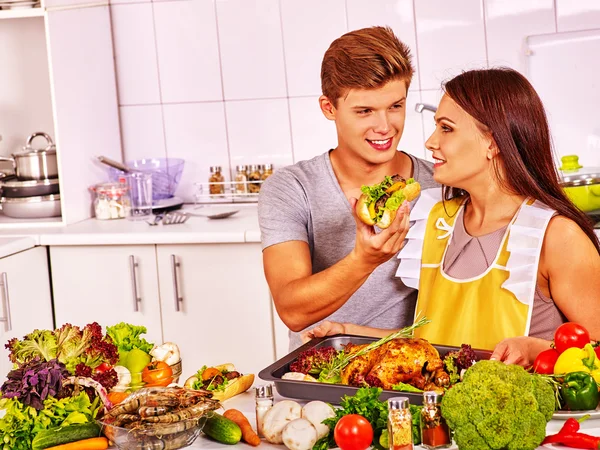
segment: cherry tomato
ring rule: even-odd
[[[143,369],[142,374],[142,380],[146,386],[166,386],[173,382],[172,374],[173,374],[171,367],[166,363],[162,361],[156,361],[150,363]]]
[[[111,369],[112,367],[109,363],[105,362],[104,362],[99,365],[99,366],[95,368],[95,372],[98,373],[103,373]]]
[[[342,417],[335,426],[334,433],[334,438],[336,443],[341,450],[364,450],[371,446],[373,438],[373,429],[370,423],[363,416],[356,414],[351,414]]]
[[[590,343],[590,336],[588,331],[582,326],[576,323],[571,322],[567,322],[558,327],[555,333],[554,339],[555,347],[559,354],[572,347],[583,348],[586,344]]]
[[[554,374],[554,366],[559,356],[558,350],[554,349],[549,349],[543,351],[539,353],[534,362],[533,367],[534,372],[540,374]]]

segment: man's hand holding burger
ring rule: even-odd
[[[378,266],[396,255],[402,247],[409,228],[409,218],[410,208],[408,202],[413,200],[420,194],[420,184],[412,179],[405,181],[399,174],[391,177],[387,176],[381,183],[371,186],[364,186],[360,189],[363,193],[358,200],[352,200],[352,205],[357,226],[356,241],[353,253],[357,260],[373,270]],[[373,224],[382,229],[378,234],[374,231]]]

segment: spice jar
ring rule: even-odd
[[[247,169],[245,165],[237,165],[236,168],[235,182],[236,182],[235,186],[235,190],[236,194],[244,194],[248,192],[247,185]]]
[[[451,443],[450,433],[447,425],[441,414],[441,410],[440,405],[443,394],[435,391],[427,391],[423,393],[423,407],[421,411],[421,418],[420,422],[422,442],[422,446],[428,449],[438,449],[450,447]]]
[[[260,186],[261,176],[258,165],[251,165],[248,174],[248,191],[251,193],[258,193],[260,190]]]
[[[262,167],[264,167],[263,173],[261,175],[261,180],[265,180],[270,176],[273,174],[273,165],[271,164],[266,164]]]
[[[413,450],[412,423],[412,418],[409,407],[409,399],[406,397],[393,397],[388,400],[388,428],[389,450]]]
[[[210,166],[210,172],[211,174],[209,178],[209,191],[211,195],[220,195],[224,194],[225,190],[224,185],[224,178],[221,173],[222,169],[221,166]]]
[[[257,433],[260,437],[264,437],[262,428],[264,417],[267,411],[273,407],[273,394],[272,385],[264,385],[258,386],[255,390],[256,412],[256,421]]]
[[[91,189],[94,194],[93,206],[96,218],[102,220],[117,219],[124,218],[130,214],[131,205],[128,185],[121,183],[113,183],[103,183],[95,185]]]

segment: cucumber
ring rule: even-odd
[[[100,436],[100,427],[95,423],[88,423],[84,424],[74,424],[41,431],[37,433],[32,442],[32,450],[40,450],[59,445],[81,440]]]
[[[221,443],[232,445],[236,444],[241,440],[242,432],[240,428],[236,423],[229,419],[228,419],[217,413],[212,413],[207,416],[207,419],[202,430],[206,435]]]

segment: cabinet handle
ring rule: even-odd
[[[137,277],[137,270],[139,266],[138,262],[135,259],[134,255],[130,255],[129,258],[131,278],[132,282],[133,296],[133,306],[134,312],[139,312],[139,305],[143,299],[139,295]]]
[[[181,310],[180,306],[180,302],[183,302],[183,298],[180,294],[178,278],[178,271],[181,265],[177,260],[177,256],[172,254],[171,257],[172,272],[173,280],[174,293],[175,303],[175,311],[178,312]]]
[[[12,330],[12,326],[10,308],[9,293],[8,286],[7,273],[2,271],[0,284],[2,285],[2,301],[5,317],[0,317],[0,322],[4,322],[5,329],[6,333]]]

